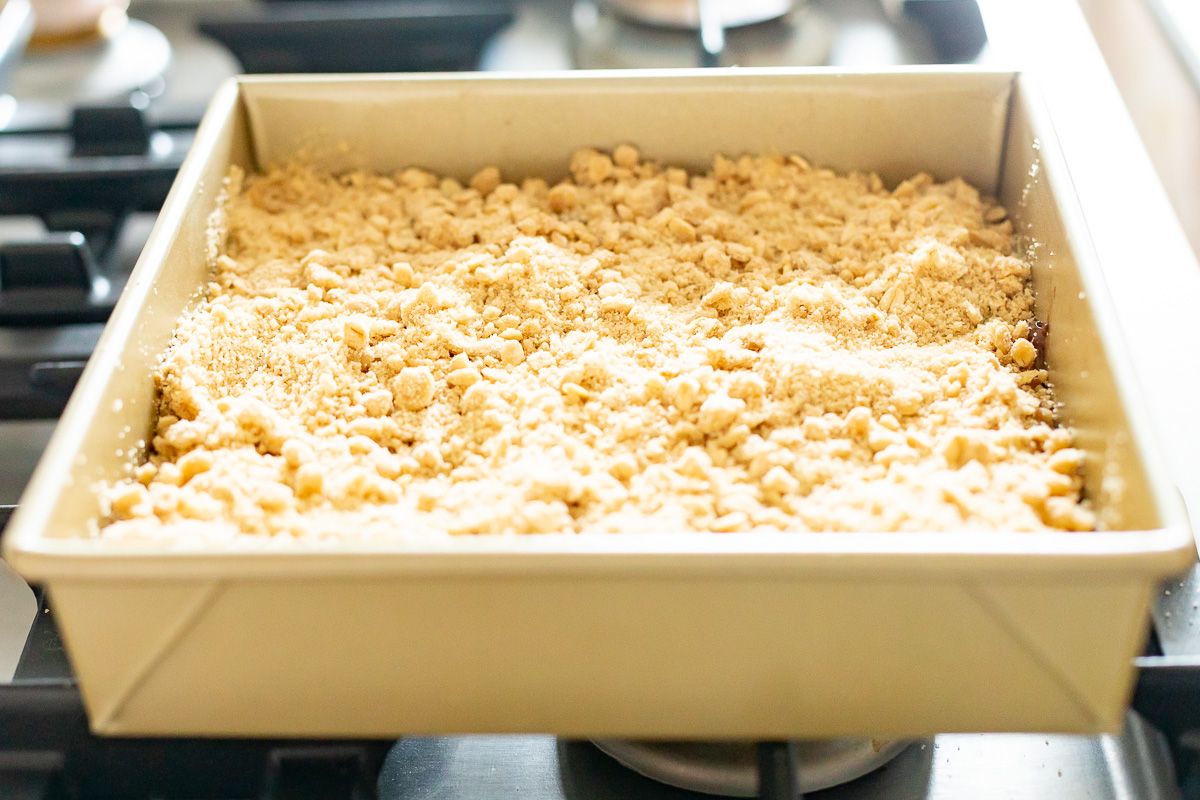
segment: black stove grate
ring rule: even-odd
[[[451,3],[423,0],[301,0],[297,2],[275,2],[214,13],[200,20],[199,29],[230,49],[247,73],[266,73],[456,71],[477,69],[484,44],[496,33],[515,19],[508,3],[497,0],[465,0]]]
[[[0,133],[0,216],[39,218],[46,232],[26,238],[9,238],[0,244],[0,417],[7,419],[54,418],[61,412],[125,284],[146,232],[129,221],[159,209],[194,137],[192,129],[153,128],[142,109],[130,104],[77,107],[69,130]]]

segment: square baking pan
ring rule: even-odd
[[[1119,727],[1157,583],[1195,561],[1195,543],[1155,450],[1099,272],[1049,121],[1027,76],[1009,72],[928,68],[877,73],[818,70],[749,70],[491,75],[239,78],[217,94],[131,278],[9,528],[4,554],[23,575],[48,587],[95,731],[111,735],[388,736],[422,733],[534,731],[573,736],[708,738],[912,736],[951,731],[1104,731]],[[794,152],[834,170],[876,170],[890,185],[923,170],[942,180],[959,175],[1007,204],[1033,264],[1040,319],[1051,318],[1047,360],[1067,422],[1088,454],[1085,483],[1106,530],[1092,533],[903,533],[480,536],[388,544],[300,544],[248,539],[218,546],[117,544],[97,537],[97,483],[120,476],[142,452],[155,420],[153,369],[181,314],[200,294],[212,265],[210,218],[231,165],[254,169],[302,153],[328,169],[423,167],[465,179],[481,166],[498,164],[508,176],[560,177],[574,148],[633,142],[650,158],[703,169],[715,153]]]

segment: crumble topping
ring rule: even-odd
[[[1015,254],[1007,214],[960,179],[939,183],[922,173],[889,190],[876,175],[815,169],[799,156],[718,157],[703,175],[653,163],[625,144],[609,154],[585,149],[572,156],[566,180],[509,183],[495,166],[482,169],[467,185],[420,170],[330,175],[293,163],[252,176],[233,174],[225,213],[227,235],[205,298],[183,318],[159,368],[160,414],[148,461],[104,491],[107,538],[280,536],[302,538],[548,532],[1091,530],[1094,516],[1080,499],[1082,454],[1054,419],[1052,394],[1031,338],[1033,306],[1028,264]]]

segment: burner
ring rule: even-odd
[[[625,740],[597,740],[593,744],[629,769],[659,782],[700,793],[740,797],[755,797],[758,793],[759,772],[755,745],[751,743],[662,742]],[[852,781],[883,766],[904,751],[912,741],[880,741],[863,738],[843,738],[817,741],[797,741],[794,746],[799,783],[797,793],[806,794]]]
[[[631,20],[645,24],[695,30],[700,27],[700,2],[696,0],[604,0],[614,11]],[[718,0],[716,8],[722,25],[726,28],[730,28],[759,23],[781,17],[802,3],[795,0]]]
[[[139,20],[130,20],[108,36],[76,44],[56,46],[28,52],[13,76],[10,91],[22,106],[28,102],[72,106],[85,103],[113,100],[137,90],[150,88],[159,82],[170,61],[171,49],[166,37],[156,28]]]
[[[699,41],[695,29],[650,26],[631,22],[597,0],[577,0],[572,13],[572,43],[575,66],[587,69],[623,68],[665,68],[699,66]],[[781,17],[724,31],[724,45],[720,66],[808,66],[825,64],[830,52],[833,35],[832,26],[827,17],[816,9],[798,6]]]

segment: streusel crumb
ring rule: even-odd
[[[650,162],[624,144],[612,154],[577,151],[557,186],[535,177],[514,185],[493,166],[464,184],[422,170],[328,175],[294,163],[231,182],[226,239],[205,299],[184,317],[157,373],[162,402],[148,465],[107,490],[105,536],[135,538],[191,536],[380,537],[435,533],[1021,530],[1094,528],[1094,517],[1080,497],[1083,455],[1054,421],[1052,394],[1029,337],[1034,316],[1028,266],[1015,252],[1006,213],[960,179],[939,183],[922,173],[889,190],[876,175],[815,169],[799,156],[717,157],[704,175]]]

